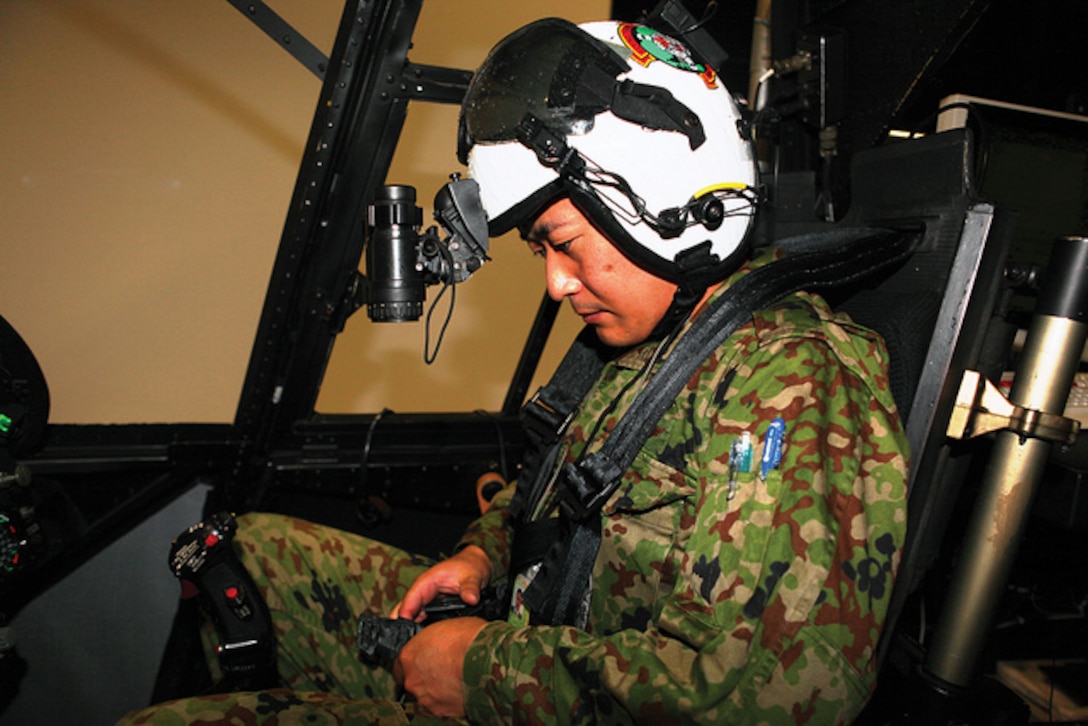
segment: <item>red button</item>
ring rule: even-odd
[[[195,584],[188,580],[183,579],[181,582],[181,588],[182,592],[181,597],[183,599],[189,599],[198,595],[199,591]]]
[[[209,533],[205,538],[205,545],[208,547],[213,547],[218,544],[220,540],[217,534],[213,533]]]

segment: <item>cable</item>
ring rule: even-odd
[[[680,30],[678,34],[685,35],[701,28],[708,24],[717,14],[718,8],[718,4],[717,0],[710,0],[705,7],[702,18],[696,21],[687,28]]]
[[[380,420],[388,413],[393,413],[392,409],[384,408],[371,420],[367,430],[360,459],[360,495],[356,503],[356,516],[365,526],[372,527],[377,523],[375,519],[365,511],[364,503],[375,504],[367,495],[368,465],[373,434]]]
[[[435,361],[446,331],[451,320],[456,298],[456,286],[454,270],[454,262],[451,253],[445,245],[437,246],[445,260],[448,272],[442,288],[436,296],[428,310],[425,322],[425,337],[424,360],[427,365],[431,365]],[[450,293],[450,300],[446,315],[438,334],[434,349],[430,351],[430,333],[432,316],[440,300],[448,289]]]

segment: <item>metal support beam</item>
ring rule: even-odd
[[[228,0],[232,5],[320,79],[324,80],[329,61],[326,56],[273,10],[259,0]]]

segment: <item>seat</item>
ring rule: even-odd
[[[1004,275],[1016,215],[980,199],[975,188],[974,142],[970,131],[961,129],[858,152],[852,162],[853,203],[841,226],[889,227],[918,226],[923,238],[907,262],[875,280],[825,293],[830,302],[858,322],[882,333],[889,350],[891,387],[905,424],[911,455],[908,496],[908,529],[898,577],[878,655],[882,681],[894,690],[917,669],[922,656],[916,639],[906,631],[918,626],[918,615],[913,610],[923,584],[937,565],[969,469],[985,452],[985,441],[957,442],[945,436],[962,376],[969,369],[996,381],[1007,365],[1016,328],[1003,318],[1002,300],[1009,287]],[[859,723],[887,723],[886,700],[880,691]]]
[[[909,487],[910,526],[899,581],[898,600],[913,591],[937,555],[952,507],[974,450],[951,443],[944,434],[963,372],[973,368],[995,381],[1006,367],[1015,327],[1002,318],[999,302],[1007,287],[1004,274],[1015,218],[1012,213],[979,200],[974,189],[974,143],[970,132],[962,129],[860,152],[855,158],[852,173],[854,201],[843,225],[893,226],[919,223],[924,228],[923,239],[908,262],[877,282],[840,292],[833,304],[882,334],[888,344],[893,392],[905,421],[911,456]]]

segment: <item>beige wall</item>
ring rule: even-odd
[[[272,263],[321,82],[222,0],[0,0],[0,312],[31,344],[50,382],[53,422],[229,421],[233,417]],[[501,400],[543,288],[538,266],[519,244],[504,239],[493,247],[494,261],[458,290],[456,312],[436,364],[422,364],[424,324],[374,326],[359,312],[334,350],[318,409],[331,411],[496,409]],[[547,14],[583,20],[606,17],[610,4],[602,0],[535,3],[494,0],[426,0],[410,60],[471,69],[496,39],[528,20]],[[457,166],[453,152],[455,108],[422,105],[413,109],[389,181],[415,185],[428,218],[434,191]],[[277,0],[268,4],[326,53],[330,53],[342,6],[337,0]],[[546,367],[554,364],[558,351],[549,351]],[[577,327],[567,318],[565,337]]]

